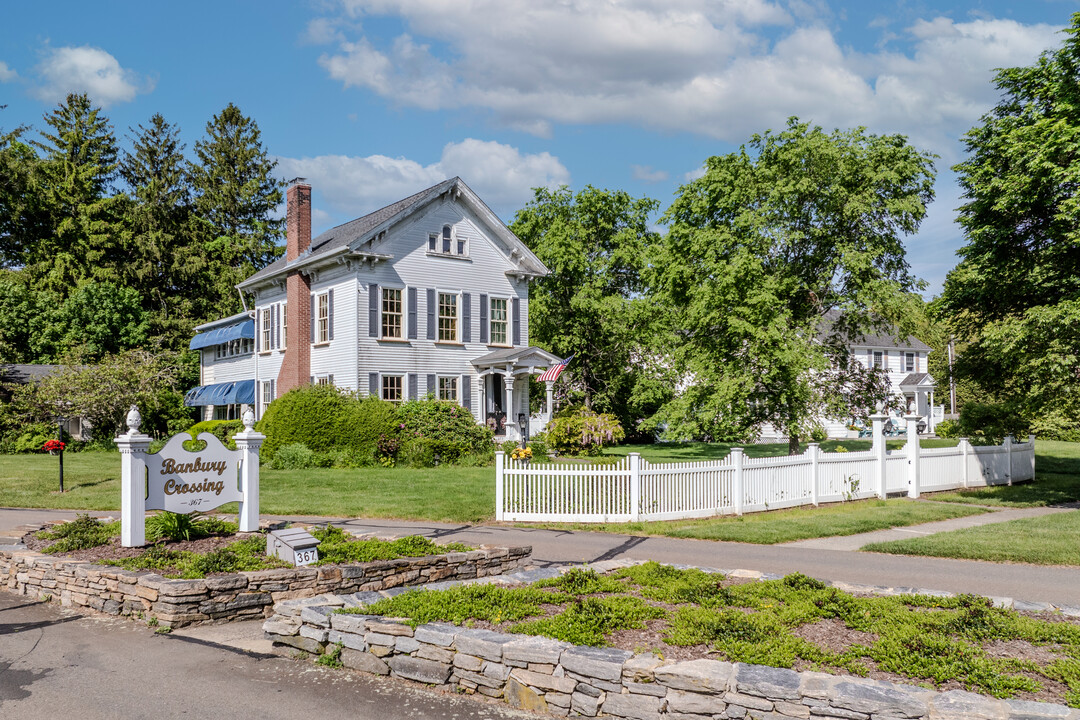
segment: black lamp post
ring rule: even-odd
[[[58,433],[58,439],[61,444],[61,446],[58,452],[59,466],[59,476],[60,492],[64,493],[64,476],[63,455],[64,451],[63,444],[63,438],[65,418],[61,416],[57,417]]]
[[[517,421],[521,437],[521,445],[522,449],[527,448],[529,437],[529,429],[528,416],[524,413],[519,413]]]

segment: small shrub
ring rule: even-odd
[[[156,542],[167,539],[175,542],[193,540],[214,535],[227,535],[236,534],[239,525],[212,517],[205,517],[163,511],[147,518],[145,526],[146,537],[149,542]]]
[[[598,414],[582,406],[577,406],[561,411],[554,416],[545,431],[549,442],[558,452],[562,453],[596,455],[605,447],[622,441],[625,436],[623,429],[616,418],[609,414]]]
[[[292,470],[312,468],[316,466],[316,453],[302,443],[291,443],[278,448],[271,459],[270,468],[280,470]]]
[[[56,437],[56,426],[46,423],[34,423],[23,428],[23,432],[14,440],[13,450],[17,453],[40,453],[45,442]]]
[[[429,539],[421,536],[409,536],[390,541],[371,539],[357,539],[331,524],[323,528],[312,529],[310,533],[320,541],[318,549],[320,558],[317,565],[329,564],[372,561],[445,554],[451,552],[462,552],[474,549],[459,543],[453,543],[446,545],[438,545]]]
[[[987,437],[999,441],[1007,435],[1015,437],[1021,437],[1027,434],[1029,428],[1016,409],[1006,403],[990,404],[973,403],[969,402],[962,407],[959,422],[962,431],[967,437],[980,436]]]
[[[486,426],[478,425],[470,410],[451,401],[428,399],[404,402],[397,410],[400,419],[399,432],[410,456],[408,463],[413,466],[431,466],[434,462],[434,456],[438,455],[441,463],[453,463],[466,453],[483,451],[492,442],[492,433]]]
[[[342,643],[338,642],[329,647],[325,653],[319,656],[316,660],[316,664],[327,667],[334,668],[342,668],[344,666],[340,658],[344,647]]]
[[[198,434],[205,432],[209,432],[219,439],[228,449],[235,450],[236,446],[233,437],[236,433],[243,431],[243,423],[239,420],[211,420],[197,423],[186,429],[193,439],[197,438]]]
[[[333,467],[347,469],[351,469],[375,466],[377,463],[375,456],[374,446],[369,446],[365,448],[348,447],[336,453],[333,457]]]
[[[549,453],[548,445],[543,440],[535,439],[530,439],[529,446],[533,453],[534,460],[541,461],[547,461]]]
[[[504,440],[499,446],[501,450],[505,453],[509,455],[516,449],[521,446],[518,442],[513,440]]]
[[[63,553],[105,545],[114,537],[119,536],[121,529],[120,521],[109,523],[103,523],[87,514],[80,514],[76,519],[36,533],[37,539],[57,541],[44,548],[45,553]]]
[[[961,436],[961,427],[959,422],[955,420],[943,420],[935,425],[935,434],[941,438],[957,438]]]
[[[821,426],[817,425],[812,428],[810,432],[810,437],[812,442],[821,443],[828,439],[827,431]]]

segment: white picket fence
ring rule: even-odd
[[[904,449],[888,451],[880,434],[871,451],[824,454],[815,443],[801,456],[749,458],[737,447],[723,460],[675,463],[649,463],[635,452],[613,464],[539,463],[510,460],[503,452],[496,452],[496,519],[502,521],[539,522],[620,522],[681,519],[728,515],[905,493],[914,498],[925,492],[1004,484],[1034,479],[1034,436],[1020,444],[1007,437],[1001,446],[972,446],[965,438],[954,448],[923,449],[910,436]]]

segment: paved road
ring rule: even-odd
[[[77,718],[81,720],[201,718],[352,718],[394,720],[425,718],[448,720],[522,718],[538,717],[472,698],[425,690],[406,683],[322,668],[311,663],[232,650],[187,637],[157,634],[132,620],[80,615],[54,606],[31,602],[21,596],[0,591],[0,718],[27,720]]]

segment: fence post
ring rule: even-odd
[[[958,446],[961,450],[962,454],[962,488],[967,489],[969,486],[969,460],[970,444],[968,438],[962,436],[959,440]]]
[[[641,458],[640,453],[632,452],[629,455],[630,485],[630,512],[631,520],[636,522],[641,520],[641,511],[640,507],[641,501]]]
[[[1029,434],[1027,441],[1030,447],[1030,462],[1029,466],[1030,476],[1028,479],[1033,482],[1035,481],[1035,450],[1034,446],[1035,438],[1034,434]]]
[[[887,455],[884,434],[884,424],[889,415],[879,413],[870,416],[872,423],[872,449],[876,460],[875,469],[875,494],[880,499],[886,499],[887,493],[886,480],[887,476],[886,469]]]
[[[504,521],[504,467],[505,453],[501,450],[497,450],[495,454],[496,486],[495,492],[496,502],[496,521]]]
[[[260,513],[259,480],[260,470],[260,448],[266,436],[253,430],[254,412],[249,408],[243,415],[243,431],[234,435],[235,444],[241,453],[240,488],[244,498],[239,504],[239,531],[244,532],[255,532],[259,531]]]
[[[909,478],[908,497],[917,499],[920,495],[920,447],[917,423],[922,417],[913,413],[904,416],[907,426],[907,440],[905,449],[907,453],[909,466]]]
[[[740,517],[743,513],[743,461],[744,457],[743,448],[731,448],[730,453],[734,469],[732,486],[734,513]]]
[[[1006,449],[1007,463],[1007,475],[1006,477],[1007,485],[1012,485],[1013,469],[1013,439],[1011,435],[1006,435],[1003,441],[1003,445]]]
[[[139,432],[142,417],[134,404],[127,415],[128,432],[114,439],[121,456],[122,492],[121,505],[121,546],[126,547],[140,547],[146,545],[145,534],[146,488],[146,455],[152,438]]]
[[[818,496],[819,478],[819,457],[820,447],[819,443],[809,443],[805,454],[809,457],[811,466],[811,501],[813,506],[817,507],[819,504]]]

